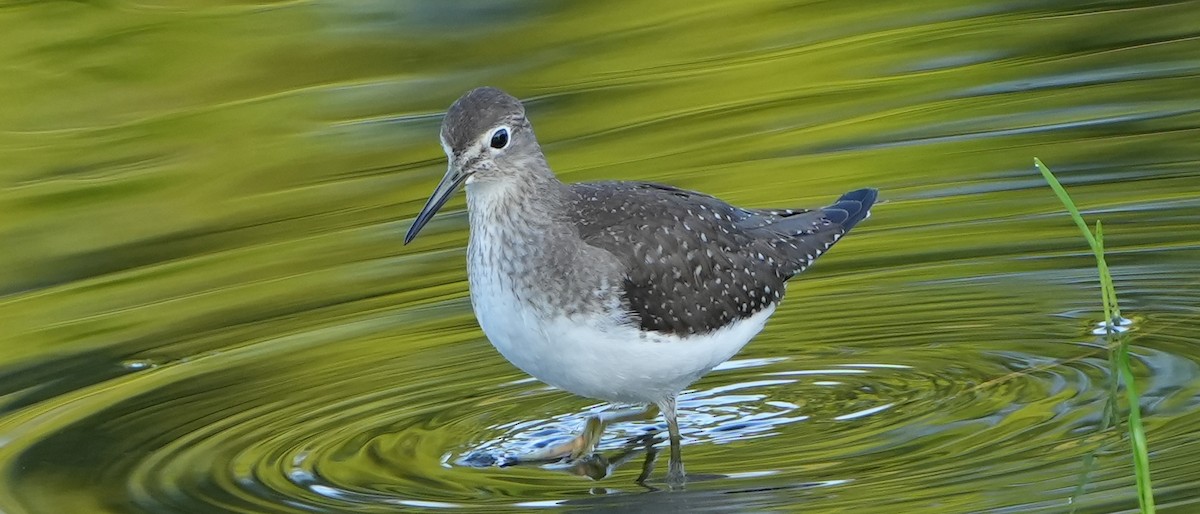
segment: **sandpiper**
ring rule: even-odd
[[[751,209],[732,206],[712,196],[653,183],[626,182],[562,183],[548,166],[521,101],[497,89],[483,86],[466,93],[450,107],[441,126],[440,140],[449,161],[447,172],[405,235],[406,245],[465,182],[470,230],[467,266],[472,307],[485,336],[508,361],[541,381],[574,394],[610,402],[657,406],[667,420],[671,451],[667,479],[674,484],[684,480],[675,402],[679,392],[715,367],[733,356],[761,330],[783,297],[787,280],[803,271],[868,214],[878,192],[870,188],[846,193],[831,205],[815,209]],[[592,452],[597,432],[565,447],[576,457]]]

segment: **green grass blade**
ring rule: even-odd
[[[1097,221],[1094,235],[1089,229],[1075,205],[1061,184],[1040,160],[1035,157],[1035,164],[1047,182],[1067,209],[1087,240],[1095,256],[1101,284],[1105,321],[1106,339],[1117,338],[1117,347],[1109,346],[1109,363],[1117,379],[1112,382],[1101,431],[1107,428],[1108,412],[1114,413],[1118,394],[1116,386],[1118,382],[1123,383],[1129,408],[1128,426],[1133,456],[1138,499],[1142,514],[1154,514],[1156,510],[1150,477],[1148,447],[1141,418],[1139,396],[1129,356],[1127,337],[1117,334],[1115,324],[1122,320],[1111,273],[1104,257],[1102,224]],[[1091,453],[1085,459],[1083,478],[1085,482],[1094,457]],[[1075,499],[1083,493],[1084,483],[1081,483],[1072,498],[1072,512],[1075,507]]]
[[[1103,254],[1102,248],[1098,245],[1095,237],[1072,200],[1061,184],[1046,166],[1036,157],[1034,163],[1057,196],[1067,209],[1076,224],[1088,242],[1094,253],[1101,278],[1102,293],[1107,304],[1111,299],[1112,312],[1106,312],[1106,321],[1110,323],[1121,316],[1115,300],[1115,291],[1110,293],[1111,289],[1111,276]]]
[[[1104,295],[1104,300],[1112,306],[1111,311],[1105,313],[1106,321],[1111,323],[1112,319],[1121,318],[1121,310],[1116,303],[1116,293],[1112,287],[1112,276],[1109,272],[1109,263],[1104,261],[1104,251],[1096,243],[1096,237],[1087,227],[1087,223],[1072,200],[1053,173],[1037,157],[1033,157],[1033,165],[1036,165],[1047,183],[1070,214],[1070,219],[1075,220],[1075,226],[1079,226],[1079,232],[1084,233],[1084,237],[1087,241],[1087,245],[1092,247],[1092,252],[1096,257],[1096,264],[1100,272],[1100,286]]]
[[[1121,315],[1111,274],[1104,258],[1104,254],[1103,233],[1101,221],[1097,220],[1096,224],[1095,241],[1095,249],[1098,256],[1098,266],[1102,290],[1102,298],[1105,308],[1106,327],[1112,330],[1112,323],[1120,321]]]
[[[1129,405],[1129,421],[1128,426],[1134,458],[1135,472],[1139,502],[1142,512],[1146,514],[1154,514],[1156,509],[1153,497],[1149,466],[1148,447],[1143,425],[1141,419],[1138,391],[1134,379],[1126,343],[1123,337],[1121,343],[1122,347],[1117,354],[1119,363],[1118,368],[1125,386],[1126,398]]]
[[[1105,268],[1100,268],[1100,280],[1102,292],[1102,302],[1104,310],[1106,332],[1110,335],[1114,333],[1114,315],[1113,308],[1116,303],[1115,292],[1113,288],[1111,276],[1104,272]],[[1096,223],[1096,231],[1093,240],[1093,247],[1098,255],[1103,256],[1103,234],[1101,222],[1098,220]]]
[[[1089,243],[1089,245],[1094,251],[1096,248],[1096,242],[1094,237],[1072,200],[1061,184],[1046,166],[1037,157],[1034,160],[1036,166],[1057,196],[1067,209],[1078,227]]]
[[[1135,475],[1139,504],[1143,514],[1153,514],[1156,510],[1153,498],[1149,467],[1148,450],[1140,410],[1140,400],[1129,356],[1128,341],[1125,336],[1118,336],[1118,344],[1116,352],[1117,369],[1125,390],[1126,398],[1129,407],[1128,420],[1128,428],[1134,461]],[[1109,337],[1114,334],[1113,313],[1116,308],[1115,290],[1111,276],[1104,267],[1101,272],[1101,280],[1104,293],[1102,297],[1107,319],[1106,326]],[[1097,220],[1095,238],[1096,248],[1102,256],[1104,251],[1102,224]]]

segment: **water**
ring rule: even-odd
[[[1096,459],[1077,505],[1082,513],[1136,510],[1132,464],[1121,430],[1098,431],[1111,380],[1104,343],[1090,332],[1102,317],[1094,263],[1084,242],[1031,164],[1037,155],[1057,172],[1090,219],[1102,219],[1141,390],[1157,499],[1163,513],[1200,510],[1200,340],[1194,330],[1200,306],[1200,7],[1196,2],[1132,2],[716,3],[382,2],[0,2],[0,303],[0,510],[9,514],[73,512],[390,512],[406,509],[510,509],[545,507],[642,511],[1066,512],[1090,454]],[[682,493],[663,489],[664,451],[646,487],[635,484],[647,457],[664,449],[657,419],[612,426],[590,466],[471,467],[472,452],[502,455],[564,439],[603,405],[538,385],[505,362],[482,337],[470,314],[463,261],[466,227],[460,197],[407,248],[400,238],[445,167],[436,135],[441,113],[461,92],[484,83],[524,97],[551,163],[565,180],[616,178],[664,181],[758,208],[819,205],[852,188],[877,186],[887,203],[797,282],[767,329],[733,361],[696,384],[683,400],[684,456],[693,480]]]

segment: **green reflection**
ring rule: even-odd
[[[1088,333],[1100,314],[1092,261],[1028,160],[1046,158],[1079,202],[1103,214],[1110,264],[1125,314],[1138,322],[1130,338],[1160,507],[1184,509],[1198,499],[1200,352],[1195,332],[1200,251],[1199,12],[1192,3],[1042,4],[945,1],[912,3],[630,2],[615,3],[382,1],[348,2],[16,2],[0,5],[0,243],[0,467],[0,510],[7,512],[391,512],[405,507],[576,504],[582,507],[893,512],[1062,511],[1078,479],[1082,456],[1100,449],[1079,510],[1108,513],[1137,507],[1124,442],[1098,432],[1107,391],[1106,351]],[[636,487],[637,458],[596,483],[553,467],[471,468],[460,463],[471,451],[520,449],[577,429],[590,402],[528,382],[484,341],[471,316],[462,266],[466,224],[458,199],[407,249],[399,239],[445,167],[436,135],[440,112],[461,93],[485,83],[522,95],[551,163],[567,180],[630,179],[663,181],[754,207],[812,205],[862,184],[880,185],[887,204],[794,286],[768,328],[730,367],[698,382],[682,419],[690,472],[715,476],[673,496]],[[600,448],[612,456],[654,422],[618,426]]]

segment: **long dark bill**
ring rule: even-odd
[[[404,244],[411,242],[419,232],[433,217],[455,192],[460,185],[465,181],[468,175],[454,170],[447,172],[412,224],[405,237]]]

